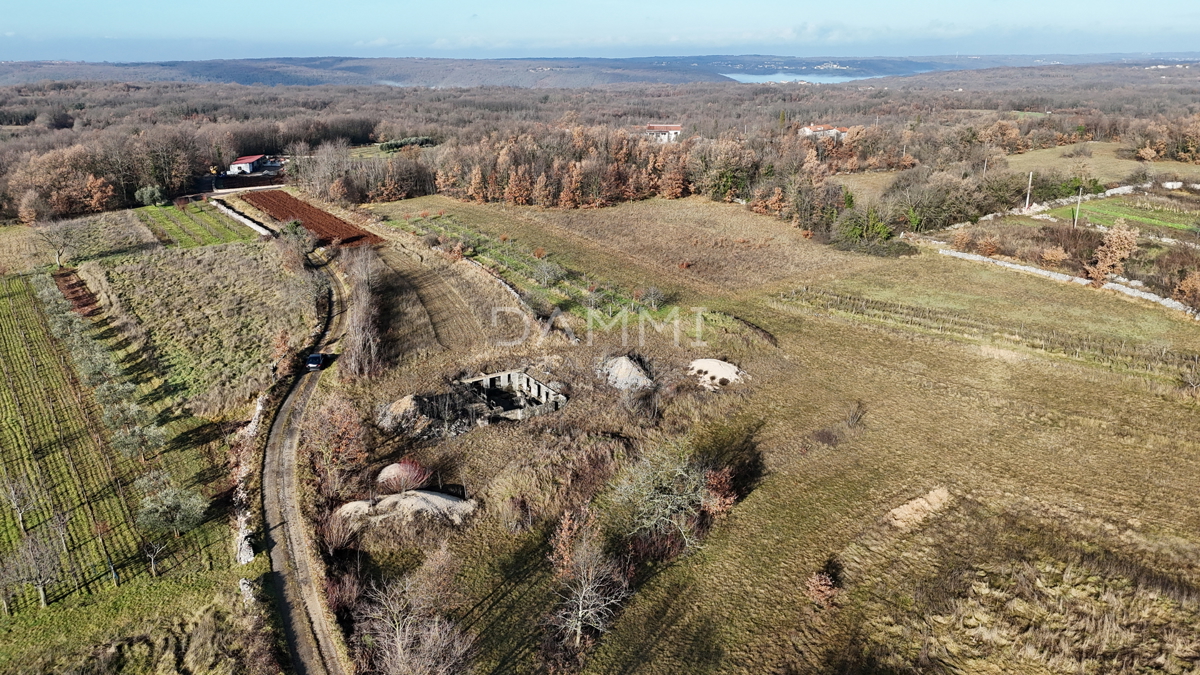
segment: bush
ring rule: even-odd
[[[144,186],[138,189],[135,193],[135,199],[144,206],[149,206],[165,204],[168,200],[167,196],[161,187],[156,186]]]
[[[426,136],[419,136],[415,137],[409,137],[388,141],[380,144],[380,150],[384,152],[394,152],[403,148],[412,146],[421,147],[431,147],[437,144],[433,138]]]

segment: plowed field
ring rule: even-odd
[[[317,236],[319,245],[327,245],[337,239],[345,246],[382,243],[382,239],[282,191],[271,190],[255,192],[242,193],[238,196],[278,221],[285,222],[297,220],[307,229]]]

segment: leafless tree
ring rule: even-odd
[[[82,229],[70,223],[61,222],[37,226],[34,230],[38,237],[48,246],[54,254],[56,267],[61,268],[69,253],[76,248]]]
[[[628,514],[626,529],[626,536],[642,534],[672,536],[677,534],[688,549],[698,544],[693,521],[700,511],[707,496],[705,470],[691,461],[679,448],[663,447],[649,454],[628,469],[616,487],[615,494],[621,510]]]
[[[344,257],[346,271],[351,283],[349,302],[345,353],[345,371],[354,378],[368,377],[377,373],[382,365],[381,347],[382,343],[378,324],[379,312],[375,291],[377,256],[374,251],[366,247],[359,247],[347,252]]]
[[[23,534],[27,532],[25,516],[36,507],[39,495],[38,489],[24,477],[16,478],[6,475],[4,479],[4,497],[8,501],[16,516],[20,529]]]
[[[19,559],[18,555],[0,556],[0,606],[6,616],[11,616],[10,601],[16,589],[23,581],[20,574]]]
[[[49,521],[50,525],[57,535],[64,554],[68,554],[67,535],[69,531],[69,527],[74,515],[73,512],[64,508],[60,508],[54,512]]]
[[[43,609],[48,606],[46,587],[60,579],[62,571],[58,553],[52,543],[44,536],[29,535],[24,538],[18,553],[18,564],[20,568],[20,576],[24,583],[31,584],[38,592],[40,605]]]
[[[165,552],[168,547],[168,541],[146,539],[142,544],[141,548],[143,553],[148,559],[151,569],[152,577],[158,577],[157,566],[158,558]]]
[[[574,650],[580,650],[589,631],[600,635],[607,629],[620,605],[629,595],[627,583],[616,564],[604,551],[598,530],[592,522],[586,521],[574,535],[574,541],[556,541],[555,549],[562,552],[555,560],[562,583],[558,592],[561,604],[551,618],[551,622],[559,631],[564,641]],[[567,529],[571,529],[568,521],[564,520]],[[560,537],[564,528],[560,526]]]
[[[370,637],[371,653],[364,655],[376,672],[399,675],[451,675],[468,672],[474,640],[453,622],[440,614],[454,571],[448,553],[444,548],[428,558],[421,568],[403,579],[375,587],[369,594],[369,600],[360,607],[357,624]]]

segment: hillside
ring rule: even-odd
[[[379,84],[398,86],[443,87],[501,86],[548,88],[572,88],[627,83],[731,82],[729,75],[768,76],[775,74],[856,77],[906,76],[920,73],[991,68],[1104,63],[1155,58],[1171,60],[1195,58],[1196,54],[1130,55],[1100,54],[1092,55],[958,56],[845,58],[823,57],[806,58],[756,55],[728,56],[649,57],[616,59],[587,58],[468,59],[410,58],[349,58],[339,57],[244,59],[134,63],[101,63],[60,61],[0,62],[0,86],[50,80],[211,82],[266,85]]]

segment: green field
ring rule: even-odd
[[[205,420],[165,413],[170,443],[157,455],[149,458],[150,467],[116,453],[109,445],[108,433],[101,421],[102,411],[89,388],[80,380],[62,343],[50,334],[48,320],[27,276],[0,277],[0,362],[6,386],[0,388],[0,406],[4,421],[0,429],[0,467],[7,478],[28,481],[35,489],[36,506],[25,516],[29,536],[48,537],[59,553],[59,574],[47,588],[49,608],[39,610],[37,593],[28,585],[17,587],[11,601],[13,616],[0,618],[0,672],[20,672],[34,664],[79,657],[80,651],[156,616],[191,612],[214,598],[217,581],[226,579],[230,565],[227,527],[214,512],[203,526],[169,543],[159,563],[160,578],[153,578],[139,547],[146,536],[133,522],[140,495],[130,483],[149,468],[165,468],[180,485],[205,489],[213,483],[210,426]],[[0,509],[0,551],[10,556],[22,537],[13,509]],[[146,377],[138,386],[142,403],[154,407],[156,382]],[[71,515],[60,536],[51,519],[58,513]]]
[[[1113,225],[1118,218],[1123,218],[1131,226],[1151,230],[1164,236],[1178,236],[1182,234],[1194,234],[1200,232],[1200,212],[1174,208],[1168,209],[1135,196],[1126,196],[1085,202],[1080,205],[1079,216],[1081,220],[1109,227]],[[1074,219],[1075,207],[1068,206],[1052,210],[1050,214],[1061,219],[1070,220]]]
[[[227,217],[208,204],[192,203],[184,207],[169,206],[165,207],[153,206],[139,208],[134,211],[142,223],[147,226],[157,239],[168,246],[184,248],[242,241],[252,241],[258,236],[253,231]]]
[[[1178,573],[1187,589],[1200,588],[1193,566],[1200,507],[1190,487],[1200,474],[1196,402],[1177,387],[1177,377],[1200,355],[1200,325],[1180,313],[1109,293],[934,254],[885,259],[846,254],[804,239],[753,249],[772,263],[682,270],[673,263],[686,255],[703,262],[694,237],[710,237],[707,210],[723,223],[738,222],[740,239],[777,242],[789,228],[735,206],[656,200],[590,213],[463,204],[430,197],[375,208],[388,215],[444,208],[445,234],[467,239],[507,234],[524,246],[540,246],[581,274],[677,289],[684,302],[732,314],[768,331],[775,342],[730,337],[703,347],[655,342],[637,347],[670,390],[693,357],[731,358],[751,375],[748,386],[731,393],[662,398],[656,422],[632,414],[591,371],[598,357],[631,349],[612,335],[594,347],[553,345],[415,363],[362,396],[367,410],[461,372],[544,363],[548,378],[573,384],[571,404],[553,416],[519,425],[495,425],[404,452],[453,469],[487,506],[472,526],[449,536],[461,562],[461,600],[450,614],[477,635],[481,672],[536,673],[555,586],[546,558],[553,521],[533,519],[533,528],[513,533],[505,505],[518,493],[549,519],[573,496],[570,463],[594,439],[622,437],[636,453],[664,441],[746,422],[763,424],[753,439],[768,469],[762,481],[712,532],[699,550],[652,568],[581,666],[586,673],[759,673],[917,672],[925,634],[931,656],[948,672],[1071,673],[1125,656],[1084,640],[1070,668],[1048,620],[1021,634],[1024,607],[1055,613],[1057,598],[1085,594],[1062,610],[1064,625],[1080,631],[1081,615],[1121,623],[1125,641],[1162,632],[1139,612],[1161,595],[1161,615],[1181,637],[1197,635],[1198,603],[1168,589],[1153,574]],[[889,511],[942,485],[952,502],[925,525],[901,531],[885,522]],[[843,589],[830,607],[820,607],[805,594],[806,582],[833,559],[841,566]],[[1138,653],[1192,666],[1194,657],[1149,638]],[[1014,591],[1027,564],[1047,594],[1034,599]],[[983,641],[972,613],[991,622],[1008,643]],[[868,408],[864,426],[851,430],[845,420],[858,401]],[[971,595],[973,577],[1004,603]],[[1106,588],[1109,605],[1092,602]],[[1088,570],[1081,579],[1063,568]]]

